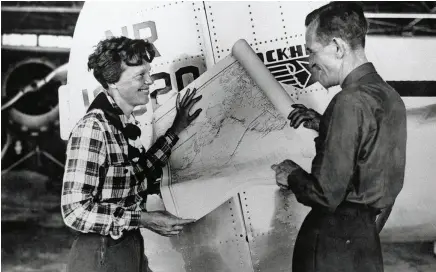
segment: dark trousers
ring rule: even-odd
[[[305,219],[298,234],[294,249],[293,260],[293,272],[372,272],[383,272],[383,262],[380,242],[375,223],[377,211],[357,204],[344,203],[340,205],[334,213],[330,213],[314,208],[310,212]]]
[[[125,232],[120,239],[115,240],[108,236],[103,236],[98,234],[88,233],[79,233],[73,243],[68,260],[66,272],[101,272],[108,271],[115,272],[119,271],[126,272],[152,272],[148,265],[148,260],[144,253],[144,246],[143,237],[138,229],[133,231]]]

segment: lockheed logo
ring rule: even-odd
[[[306,52],[303,52],[303,45],[298,45],[266,51],[265,53],[256,53],[265,64],[275,78],[280,82],[284,84],[291,85],[297,88],[302,89],[315,83],[315,81],[309,71],[309,64]]]

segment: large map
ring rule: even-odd
[[[204,109],[195,122],[179,135],[180,139],[173,149],[169,166],[162,182],[162,194],[165,207],[171,212],[181,217],[200,218],[221,204],[236,193],[244,186],[256,184],[275,184],[275,175],[270,166],[288,158],[292,159],[307,169],[314,154],[313,145],[314,133],[304,128],[296,130],[289,127],[285,117],[292,109],[292,101],[279,83],[277,83],[263,64],[258,67],[250,74],[247,70],[247,64],[256,66],[257,56],[245,47],[222,61],[191,84],[188,88],[196,88],[203,97],[195,107]],[[156,112],[156,123],[157,135],[161,135],[170,126],[175,115],[174,101],[169,101]],[[248,60],[242,61],[238,54],[248,56]],[[270,96],[274,96],[276,105],[272,103]],[[261,90],[258,81],[264,85]],[[282,108],[285,112],[280,112],[277,108]]]
[[[195,132],[188,131],[187,134],[192,134],[189,139],[175,147],[172,162],[173,175],[177,175],[176,182],[223,175],[222,171],[228,167],[245,169],[245,165],[262,159],[262,147],[260,143],[270,133],[283,130],[286,125],[286,120],[279,114],[239,63],[235,62],[216,78],[208,87],[214,91],[204,97],[206,104],[202,118],[190,130]]]

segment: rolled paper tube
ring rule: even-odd
[[[257,56],[253,50],[244,39],[239,39],[234,45],[232,49],[232,54],[241,64],[245,68],[247,72],[268,98],[278,111],[285,119],[289,114],[293,109],[291,105],[295,103],[282,86],[274,77],[261,60]],[[247,51],[253,52],[247,55]]]

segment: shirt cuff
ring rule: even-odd
[[[140,225],[140,211],[127,211],[120,207],[118,208],[117,208],[113,214],[114,221],[114,225],[120,227],[121,230],[127,229],[128,230],[134,229],[139,227]]]
[[[173,146],[176,144],[179,139],[179,137],[173,132],[169,129],[168,129],[165,134],[165,138],[167,139],[167,142]]]

